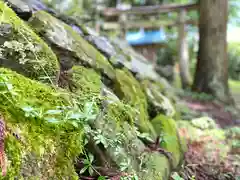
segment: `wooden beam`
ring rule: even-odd
[[[126,26],[127,29],[140,28],[158,28],[162,26],[166,26],[170,24],[174,24],[174,21],[170,20],[157,20],[153,21],[149,20],[150,21],[140,21],[132,22],[128,22]]]
[[[120,24],[115,22],[106,22],[102,24],[102,28],[105,30],[113,30],[120,29]]]
[[[155,14],[166,13],[176,11],[184,10],[188,11],[193,10],[197,10],[198,8],[198,4],[194,3],[195,4],[187,4],[183,5],[175,4],[165,5],[147,6],[133,7],[127,10],[122,10],[115,8],[106,8],[102,13],[105,17],[118,16],[122,14],[143,14],[141,15],[148,14]]]
[[[179,25],[179,22],[174,21],[170,20],[172,21],[141,21],[131,22],[133,21],[128,22],[125,26],[125,28],[129,29],[140,28],[147,28],[151,29],[162,27],[160,26],[167,27],[165,26],[170,27]],[[113,30],[120,29],[120,24],[116,22],[105,22],[102,24],[102,28],[105,30]],[[198,21],[192,20],[187,20],[186,19],[185,24],[190,25],[198,26]]]

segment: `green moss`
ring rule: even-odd
[[[170,165],[168,160],[165,156],[155,152],[156,153],[151,153],[145,154],[145,156],[143,160],[143,166],[147,167],[147,169],[141,170],[143,171],[139,173],[141,179],[144,180],[150,180],[148,179],[155,180],[167,180],[169,179],[170,171]]]
[[[68,51],[73,55],[72,61],[74,61],[73,64],[85,64],[89,65],[93,68],[99,70],[106,75],[111,79],[115,79],[115,74],[114,69],[105,57],[97,50],[69,26],[61,21],[55,18],[49,14],[43,11],[38,11],[33,17],[30,21],[31,26],[34,28],[37,33],[41,35],[53,46],[60,46],[63,50],[60,51]],[[61,54],[61,52],[56,52],[57,54]]]
[[[20,137],[20,141],[10,133],[8,135],[5,141],[5,149],[8,160],[8,171],[6,177],[0,177],[0,179],[12,179],[15,177],[18,179],[46,179],[78,179],[74,169],[74,160],[82,151],[82,143],[83,131],[80,127],[76,127],[70,124],[70,122],[65,120],[68,111],[66,111],[54,116],[59,122],[48,120],[52,115],[46,116],[46,112],[49,110],[55,110],[59,107],[65,107],[70,106],[70,101],[71,97],[65,91],[57,91],[45,85],[26,78],[21,75],[7,69],[1,68],[0,71],[0,111],[3,116],[7,126]],[[31,107],[35,110],[30,111]]]
[[[102,82],[101,81],[101,76],[92,69],[88,69],[84,67],[80,66],[74,66],[72,69],[72,80],[75,86],[76,86],[74,92],[76,94],[80,94],[85,100],[89,100],[90,101],[99,97],[101,89]]]
[[[103,120],[101,120],[95,123],[96,128],[102,130],[102,134],[108,139],[109,139],[111,143],[110,144],[106,149],[110,157],[114,162],[117,165],[118,169],[122,169],[123,163],[127,163],[126,169],[123,171],[127,172],[132,173],[139,170],[139,159],[141,152],[143,152],[145,148],[144,144],[138,139],[136,126],[132,126],[127,123],[122,120],[127,117],[127,112],[123,109],[119,108],[119,106],[113,106],[111,105],[108,110],[108,112]],[[114,108],[120,110],[118,114],[115,114],[117,110],[114,110]],[[117,115],[117,118],[113,117],[113,115]],[[118,118],[123,118],[120,122]]]
[[[139,132],[137,128],[132,124],[135,116],[134,108],[129,105],[122,102],[115,96],[110,92],[105,91],[105,95],[104,112],[103,118],[99,118],[93,125],[95,129],[100,130],[101,134],[105,139],[108,145],[106,149],[107,153],[111,159],[114,163],[114,167],[120,169],[125,168],[124,172],[127,172],[133,174],[137,172],[141,172],[142,167],[140,162],[142,161],[142,154],[145,150],[145,145],[138,138]],[[143,167],[146,168],[152,168],[150,167]]]
[[[134,121],[134,117],[135,113],[133,108],[128,105],[123,103],[119,101],[119,102],[114,103],[108,106],[108,114],[107,112],[108,119],[115,119],[113,120],[121,124],[122,121],[124,121],[128,122],[133,125]]]
[[[16,14],[1,1],[0,4],[0,8],[1,26],[4,30],[4,28],[9,29],[9,31],[3,32],[0,38],[1,52],[6,59],[1,62],[2,66],[10,68],[29,77],[33,79],[39,79],[44,77],[48,77],[55,83],[59,69],[58,61],[55,55],[43,40],[34,33],[28,25],[19,18],[18,18]]]
[[[155,135],[154,131],[150,123],[149,122],[147,108],[148,108],[147,104],[147,100],[143,91],[142,90],[140,85],[138,81],[133,77],[129,71],[125,69],[126,70],[116,70],[116,80],[114,89],[119,98],[131,106],[136,110],[136,116],[135,114],[136,120],[135,124],[136,123],[140,130],[140,131],[144,132],[148,132],[153,135]]]
[[[133,112],[131,107],[128,106],[119,101],[120,102],[108,104],[106,117],[96,122],[95,125],[97,129],[101,129],[102,133],[107,139],[111,139],[111,141],[115,141],[114,146],[110,146],[106,149],[111,158],[117,165],[120,170],[123,164],[128,164],[124,172],[132,174],[136,173],[140,179],[146,180],[148,179],[159,180],[161,179],[166,180],[169,175],[170,171],[169,163],[167,158],[162,155],[158,153],[147,153],[145,145],[138,139],[139,133],[136,127],[129,125],[126,121],[133,118],[131,112]]]
[[[103,97],[105,100],[104,111],[105,113],[104,118],[102,118],[94,124],[96,129],[101,129],[107,138],[112,140],[116,142],[114,146],[110,146],[107,150],[111,156],[111,157],[120,168],[121,164],[125,162],[131,161],[127,169],[130,173],[137,169],[138,165],[137,159],[140,151],[144,149],[144,145],[138,140],[137,133],[137,129],[133,126],[134,112],[133,108],[127,104],[120,101],[117,97],[110,93],[108,93]],[[114,99],[114,101],[109,101],[109,99],[112,100]],[[137,146],[138,151],[135,150]]]
[[[163,136],[163,140],[161,143],[161,147],[173,154],[172,155],[173,168],[175,168],[179,165],[181,158],[182,149],[179,137],[178,137],[176,124],[174,120],[166,116],[162,115],[158,115],[158,116],[154,118],[151,122],[154,128],[158,134],[162,134]]]

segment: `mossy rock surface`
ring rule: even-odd
[[[106,37],[100,36],[89,35],[84,38],[90,43],[102,53],[109,59],[113,56],[115,56],[117,53],[114,47],[109,41]]]
[[[118,53],[118,54],[114,56],[110,59],[113,64],[121,64],[129,70],[138,76],[138,78],[143,79],[147,78],[157,82],[160,77],[156,72],[152,63],[143,56],[134,51],[134,50],[126,41],[116,38],[115,38],[111,41],[113,45]]]
[[[175,115],[175,109],[171,101],[165,96],[161,93],[162,91],[161,87],[156,83],[148,81],[149,80],[145,80],[142,82],[142,86],[146,95],[148,102],[149,108],[148,106],[148,111],[150,116],[153,117],[157,116],[159,114],[163,114],[167,116],[172,117]]]
[[[171,153],[172,165],[173,167],[171,168],[177,168],[181,161],[182,155],[182,147],[178,133],[176,124],[174,120],[166,116],[162,115],[158,115],[158,116],[154,118],[151,122],[155,130],[158,134],[162,136],[163,139],[159,145],[167,151]]]
[[[110,158],[113,162],[109,163],[109,167],[126,172],[132,173],[140,171],[139,163],[141,154],[144,150],[145,146],[138,138],[137,134],[138,132],[136,128],[123,121],[117,121],[119,117],[113,117],[112,111],[109,109],[109,111],[104,118],[95,122],[94,127],[98,130],[99,136],[104,136],[105,142],[104,140],[102,144],[105,148],[106,153],[108,158]],[[119,111],[117,116],[121,117],[126,116]],[[118,106],[113,106],[109,108],[114,108],[120,109]],[[106,162],[103,162],[102,166],[106,166]],[[122,110],[122,113],[126,113],[125,110]],[[97,136],[94,137],[97,138]]]
[[[32,15],[32,11],[31,9],[26,2],[19,0],[4,0],[14,11],[20,18],[27,21],[31,16]]]
[[[141,180],[150,180],[148,179],[155,180],[168,180],[170,175],[171,170],[169,161],[167,157],[157,152],[153,152],[151,153],[145,153],[143,156],[144,161],[143,162],[145,167],[147,167],[147,169],[141,171],[139,174],[141,178]]]
[[[29,22],[36,32],[48,42],[60,60],[61,65],[62,69],[66,70],[70,69],[74,65],[80,65],[89,66],[99,71],[111,79],[115,79],[115,73],[114,69],[105,57],[101,53],[85,40],[75,31],[70,26],[59,20],[47,13],[43,11],[38,11],[30,20]]]
[[[141,132],[146,132],[150,133],[154,138],[155,136],[155,132],[153,129],[151,124],[150,124],[147,110],[148,106],[146,97],[139,83],[127,69],[123,69],[125,70],[116,70],[116,79],[114,87],[115,92],[118,97],[126,103],[128,104],[135,109],[135,118],[134,123],[137,125]]]
[[[116,96],[111,93],[106,93],[104,99],[108,103],[105,103],[105,113],[104,118],[99,118],[94,124],[94,128],[98,129],[100,135],[105,137],[104,145],[108,155],[114,162],[112,167],[131,174],[137,174],[139,178],[145,180],[149,179],[156,180],[167,180],[169,176],[170,172],[170,164],[168,159],[164,155],[157,153],[152,152],[148,152],[147,149],[143,143],[139,138],[140,136],[143,137],[143,134],[133,125],[135,124],[127,123],[132,121],[134,114],[130,114],[134,110],[130,106],[121,102]],[[144,138],[151,138],[150,136],[146,137]],[[111,99],[111,101],[108,100]]]
[[[60,86],[66,89],[67,89],[78,96],[79,100],[83,102],[96,100],[95,101],[99,100],[102,85],[101,78],[100,74],[99,74],[92,69],[81,66],[73,66],[71,69],[65,72],[64,77],[60,77],[61,81],[59,82]]]
[[[2,58],[1,65],[10,69],[0,68],[0,112],[8,128],[16,134],[17,139],[12,133],[8,133],[5,140],[5,150],[8,164],[6,177],[0,177],[0,179],[80,179],[75,171],[74,163],[77,158],[86,158],[84,153],[93,153],[95,166],[108,167],[125,172],[137,174],[140,179],[167,180],[169,176],[171,168],[170,160],[161,153],[146,151],[145,143],[150,139],[154,142],[157,136],[162,134],[165,142],[161,142],[161,146],[173,154],[173,168],[177,167],[181,158],[181,143],[178,138],[177,131],[173,117],[174,107],[166,103],[168,99],[161,92],[161,87],[156,84],[158,79],[152,65],[141,56],[126,47],[120,46],[114,49],[114,53],[106,50],[102,46],[102,41],[98,42],[88,41],[82,37],[85,35],[92,36],[91,34],[80,35],[68,25],[43,11],[36,12],[29,22],[35,33],[6,6],[0,1],[0,14],[3,18],[3,22],[0,26],[0,44],[4,47],[3,55],[10,57],[12,61]],[[65,89],[51,87],[27,78],[27,77],[35,79],[50,77],[52,82],[58,81],[59,85]],[[111,80],[113,93],[101,82],[106,76]],[[120,64],[126,68],[115,70],[106,58],[101,52],[105,54],[114,65]],[[140,83],[130,71],[134,72],[141,80],[150,79],[149,84]],[[148,109],[154,107],[154,115],[148,113]],[[92,121],[87,121],[85,116],[92,116]],[[149,118],[155,115],[159,115],[150,122]],[[99,150],[104,154],[103,158],[99,155]],[[93,147],[98,149],[91,149],[91,142],[94,142]],[[59,63],[62,71],[58,76],[60,70]],[[90,114],[95,110],[95,114]]]
[[[24,75],[33,79],[41,80],[43,78],[52,81],[52,83],[55,83],[57,79],[59,71],[59,65],[56,56],[44,41],[37,35],[31,29],[28,25],[24,22],[2,1],[0,3],[0,14],[1,18],[0,31],[0,56],[1,54],[0,66],[10,68]]]
[[[105,150],[101,153],[107,156],[105,159],[101,158],[101,165],[104,166],[108,165],[108,167],[130,173],[137,172],[139,167],[138,161],[140,156],[140,152],[144,150],[145,146],[138,138],[138,132],[136,127],[132,124],[131,124],[134,114],[132,114],[133,110],[129,105],[123,103],[115,96],[113,92],[109,89],[103,85],[102,88],[102,103],[103,109],[99,117],[91,126],[95,133],[94,139],[97,145],[102,145]],[[96,156],[100,156],[99,154]]]
[[[26,78],[21,75],[7,69],[1,68],[0,71],[0,112],[3,117],[7,127],[19,137],[18,139],[10,133],[7,134],[5,141],[5,151],[7,159],[7,175],[4,177],[0,177],[0,179],[73,179],[79,179],[74,168],[74,160],[82,151],[82,142],[83,132],[80,127],[73,126],[70,121],[66,121],[67,113],[64,108],[70,106],[70,97],[65,91],[57,91],[45,85]]]

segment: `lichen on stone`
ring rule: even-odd
[[[76,65],[78,64],[92,67],[96,70],[98,70],[107,76],[108,78],[113,79],[115,78],[115,74],[114,69],[105,57],[101,53],[85,40],[81,36],[81,35],[74,31],[70,26],[59,20],[55,18],[49,14],[43,11],[38,11],[30,20],[29,22],[35,31],[37,33],[45,39],[52,47],[59,58],[63,68],[65,69],[67,68],[63,66]]]
[[[59,65],[57,59],[55,55],[45,42],[35,34],[27,24],[23,21],[5,4],[1,0],[0,5],[0,15],[1,19],[0,26],[0,46],[1,58],[0,65],[6,67],[10,68],[24,75],[33,79],[41,80],[46,79],[52,83],[56,82],[59,71]]]
[[[154,117],[161,113],[167,116],[172,117],[175,115],[175,109],[171,101],[166,97],[162,94],[162,88],[157,83],[151,82],[149,80],[145,80],[141,82],[143,88],[147,98],[149,107],[148,110],[149,113],[151,117]]]

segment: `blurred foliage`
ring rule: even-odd
[[[81,16],[88,14],[89,15],[95,12],[96,10],[95,8],[97,4],[97,1],[95,0],[58,0],[42,0],[47,4],[54,9],[58,10],[62,13],[67,14],[67,15],[76,17]]]
[[[240,43],[229,43],[228,48],[228,52],[229,68],[229,77],[235,80],[240,80]]]
[[[175,47],[175,43],[172,41],[170,42],[166,45],[167,46],[159,49],[158,48],[157,55],[157,65],[162,66],[170,65],[174,66],[176,59],[177,52]]]
[[[239,26],[240,24],[240,5],[239,0],[229,0],[229,19],[230,23],[234,24]]]

